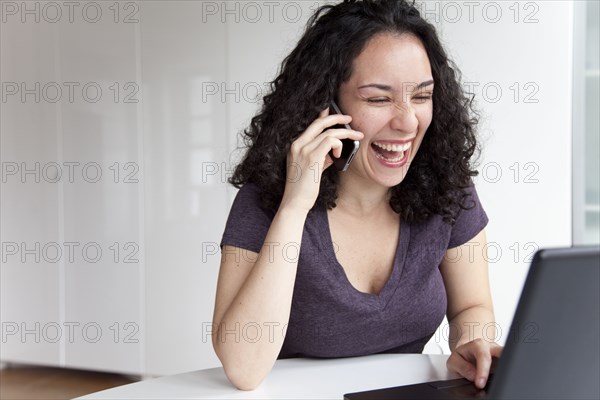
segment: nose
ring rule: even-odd
[[[395,104],[393,111],[393,115],[390,123],[390,127],[395,130],[405,133],[413,133],[417,130],[418,126],[418,120],[414,109],[410,103],[404,102],[400,104]]]

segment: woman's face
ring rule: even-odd
[[[433,81],[429,59],[424,48],[419,39],[412,35],[406,34],[400,36],[381,34],[373,37],[362,52],[354,61],[351,78],[341,85],[338,102],[343,113],[352,116],[351,126],[364,134],[364,138],[348,172],[359,175],[387,187],[395,186],[403,180],[418,150],[427,129],[431,123],[433,106],[432,100],[433,88]]]

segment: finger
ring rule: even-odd
[[[333,129],[332,128],[324,130],[322,134],[317,136],[317,138],[324,136],[332,136],[336,137],[340,139],[349,138],[355,140],[361,140],[364,138],[364,134],[362,132],[351,129],[343,128],[337,128]]]
[[[348,124],[352,121],[352,117],[348,115],[338,114],[334,114],[330,115],[326,115],[322,117],[318,118],[312,122],[306,130],[301,136],[305,136],[311,138],[313,138],[317,136],[327,129],[337,124]]]
[[[319,160],[323,160],[327,157],[330,150],[333,150],[333,153],[336,158],[339,158],[341,155],[343,144],[340,140],[334,137],[330,136],[324,138],[318,145],[314,150],[315,155],[319,156]]]
[[[328,141],[333,144],[341,143],[338,151],[337,146],[332,146],[329,150],[333,149],[335,151],[333,153],[336,158],[340,157],[342,152],[343,144],[340,139],[348,138],[354,140],[360,140],[364,138],[364,136],[361,132],[344,129],[337,129],[333,130],[328,130],[327,133],[320,135],[316,138],[310,143],[306,145],[306,150],[309,152],[315,151],[315,149],[319,147],[323,141]]]
[[[447,363],[447,367],[451,370],[459,374],[469,380],[474,382],[476,375],[476,370],[472,363],[470,362],[457,352],[454,352],[449,358]]]
[[[304,145],[312,140],[320,134],[325,130],[330,127],[337,124],[349,124],[353,118],[350,116],[338,114],[333,115],[328,115],[318,118],[311,123],[307,128],[295,141],[300,145]]]
[[[326,108],[319,113],[319,117],[324,117],[328,115],[329,115],[329,107]]]
[[[501,356],[503,351],[503,347],[495,343],[492,343],[490,347],[490,353],[492,357],[492,360],[489,373],[492,374],[496,370],[498,361],[499,360]]]
[[[330,156],[328,152],[325,156],[325,159],[324,164],[322,170],[319,171],[319,174],[321,174],[328,168],[334,164],[334,162]]]
[[[476,371],[475,385],[481,389],[484,388],[488,378],[492,360],[489,348],[484,348],[480,347],[475,351],[476,361]]]
[[[495,343],[490,346],[490,352],[492,357],[500,358],[502,354],[503,348],[503,347]]]
[[[308,151],[313,150],[320,145],[321,142],[329,137],[335,138],[340,140],[343,139],[361,140],[364,138],[364,134],[362,132],[346,129],[328,129],[323,134],[319,135],[311,142],[306,144]]]
[[[349,129],[340,128],[338,129],[328,129],[320,135],[314,139],[319,142],[324,139],[328,137],[333,137],[341,140],[342,139],[362,140],[364,138],[364,134],[361,132]]]
[[[325,170],[330,167],[330,166],[334,164],[334,163],[329,154],[327,154],[325,160],[325,162],[323,170]]]

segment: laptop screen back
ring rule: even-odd
[[[500,363],[489,394],[489,398],[584,399],[600,399],[600,309],[600,253],[598,248],[581,248],[573,248],[540,250],[535,256],[525,283]]]

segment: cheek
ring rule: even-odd
[[[419,131],[423,133],[425,132],[431,123],[433,114],[432,109],[432,107],[427,107],[418,111],[416,115],[417,118],[419,123]]]
[[[361,132],[365,135],[365,140],[373,136],[384,126],[386,121],[385,116],[380,115],[375,111],[370,112],[364,111],[354,114],[353,115],[353,120],[351,123],[352,128]]]
[[[367,114],[366,116],[364,112],[359,114],[352,114],[353,118],[351,124],[350,124],[353,129],[362,132],[365,136],[366,139],[369,135],[368,128],[371,124],[369,122],[369,118]]]

